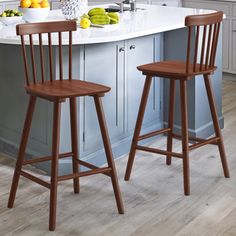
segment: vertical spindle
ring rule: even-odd
[[[26,84],[29,85],[29,76],[28,65],[26,51],[24,39],[24,37],[22,34],[21,37],[22,50],[23,54],[24,66],[25,72]]]
[[[43,49],[42,38],[42,34],[40,33],[37,35],[39,36],[39,40],[40,54],[41,71],[41,75],[42,83],[46,82],[45,81],[44,76],[44,54]]]
[[[50,72],[50,80],[52,83],[53,79],[53,70],[52,55],[52,46],[51,37],[51,33],[48,33],[48,40],[49,54],[49,58]]]
[[[72,78],[72,31],[69,31],[69,80],[73,79]]]
[[[32,65],[33,79],[33,83],[36,84],[36,71],[35,58],[34,51],[33,38],[32,34],[29,34],[30,44],[30,49],[31,57]]]
[[[195,38],[195,46],[194,59],[193,68],[193,72],[196,72],[197,59],[198,53],[198,49],[199,35],[199,26],[197,26],[197,30]]]
[[[204,56],[205,52],[205,48],[206,34],[206,27],[207,29],[206,25],[204,25],[203,32],[202,46],[201,51],[200,67],[200,72],[202,70],[203,66]]]
[[[212,25],[209,25],[208,36],[207,47],[206,56],[205,65],[205,69],[208,69],[209,63],[208,65],[209,57],[210,49],[211,45],[211,41],[212,29]]]
[[[62,33],[60,32],[58,32],[59,44],[59,66],[60,80],[63,80],[63,68],[62,53]]]
[[[190,61],[190,55],[191,41],[191,34],[192,28],[190,25],[188,28],[188,40],[187,51],[186,66],[186,73],[190,72],[189,71]]]

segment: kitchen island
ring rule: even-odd
[[[185,60],[187,30],[184,26],[184,20],[186,15],[203,14],[213,12],[208,10],[186,9],[182,8],[139,5],[137,12],[128,12],[122,13],[120,23],[116,25],[108,25],[103,28],[91,28],[84,30],[79,28],[73,35],[73,78],[104,84],[113,88],[103,99],[105,112],[115,158],[128,153],[135,123],[144,81],[143,76],[135,69],[138,65],[166,59],[176,59]],[[28,97],[23,88],[24,78],[23,64],[20,45],[20,38],[15,36],[15,26],[0,26],[0,69],[1,73],[0,84],[0,92],[1,96],[0,105],[0,151],[9,153],[12,157],[16,154],[28,101]],[[96,114],[90,97],[80,99],[78,104],[79,144],[80,157],[98,165],[105,163],[103,147],[98,126]],[[203,80],[196,78],[188,82],[189,114],[189,130],[192,136],[206,137],[212,134],[213,130],[210,113],[206,97]],[[36,155],[48,155],[51,150],[52,112],[51,104],[41,100],[37,105],[27,152],[30,158]],[[153,82],[143,126],[143,132],[147,132],[164,126],[166,122],[168,97],[167,87],[160,78],[156,78]],[[213,76],[213,84],[220,123],[223,127],[223,119],[221,109],[221,81],[222,77],[221,44],[221,36],[217,53],[217,62],[218,70]],[[60,152],[70,151],[70,130],[68,106],[67,102],[62,106],[61,143]],[[53,40],[54,48],[53,52],[54,58],[55,76],[58,80],[57,70],[58,64],[57,57],[58,53],[57,42]],[[67,160],[61,160],[60,165],[61,172],[66,173],[70,171],[71,163]],[[64,19],[59,11],[53,11],[47,20],[59,20]],[[175,129],[179,132],[179,103],[177,98]],[[66,36],[62,38],[65,45],[69,42]],[[48,171],[48,165],[43,164],[42,168]],[[68,52],[64,50],[64,55]]]

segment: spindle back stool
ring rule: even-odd
[[[111,177],[113,188],[119,213],[123,214],[124,210],[115,167],[109,138],[103,110],[101,98],[106,93],[110,91],[109,87],[89,82],[72,79],[72,31],[76,31],[77,27],[75,21],[61,21],[57,22],[33,23],[16,25],[17,35],[20,35],[22,47],[26,82],[25,89],[30,98],[19,149],[8,204],[9,209],[13,207],[20,176],[23,176],[49,189],[50,189],[50,200],[49,229],[54,231],[56,223],[57,186],[59,181],[73,179],[74,189],[74,193],[79,193],[80,187],[79,178],[85,176],[101,173]],[[76,97],[91,96],[94,100],[108,164],[108,167],[99,168],[78,158],[77,110],[77,104]],[[52,150],[52,156],[48,157],[42,157],[30,160],[24,160],[25,152],[34,110],[37,98],[41,98],[53,102],[54,106],[53,121]],[[61,104],[69,98],[71,130],[71,152],[63,153],[59,154],[60,128]],[[38,163],[44,161],[51,161],[51,181],[47,182],[33,175],[22,169],[23,165]],[[58,162],[60,158],[65,158],[72,157],[73,174],[58,176]],[[63,79],[63,70],[62,35],[68,38],[69,61],[68,78]],[[53,68],[52,40],[57,40],[59,53],[59,80],[55,80],[54,67]],[[40,57],[40,73],[37,73],[35,47],[35,43],[38,44]],[[46,58],[44,47],[48,48],[49,69],[50,75],[45,75]],[[26,38],[29,38],[30,61],[27,55]],[[80,172],[79,165],[92,169],[87,171]],[[44,41],[43,36],[46,36],[46,42],[43,46]]]
[[[229,177],[229,173],[222,136],[218,120],[216,108],[210,79],[210,75],[216,70],[215,61],[220,27],[223,17],[223,12],[217,12],[209,14],[187,16],[185,19],[185,24],[188,28],[188,37],[186,61],[164,61],[142,65],[137,67],[146,77],[142,96],[135,128],[125,175],[125,180],[129,181],[135,156],[136,150],[145,151],[159,154],[166,155],[167,166],[171,164],[171,157],[181,158],[183,161],[183,169],[184,191],[185,195],[190,195],[189,166],[189,151],[207,144],[214,144],[218,146],[225,177]],[[209,103],[215,132],[216,136],[207,140],[194,137],[189,137],[188,132],[187,92],[186,87],[187,81],[192,79],[196,75],[203,75]],[[168,127],[163,129],[146,134],[140,136],[140,132],[144,115],[152,78],[156,76],[169,79],[169,108]],[[176,134],[173,131],[175,96],[175,91],[176,81],[179,81],[180,85],[180,100],[182,135]],[[167,133],[167,150],[162,150],[141,145],[138,144],[138,141],[157,135]],[[173,138],[180,138],[182,141],[182,153],[177,153],[172,151],[172,142]],[[190,145],[188,144],[189,140],[195,141],[196,143]],[[191,55],[191,47],[194,46],[194,55]],[[200,43],[200,34],[202,31],[202,43]]]

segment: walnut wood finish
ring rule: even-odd
[[[175,87],[176,83],[175,80],[171,80],[170,82],[169,99],[169,115],[168,126],[170,130],[169,131],[167,135],[167,150],[168,152],[172,152],[172,148],[173,132],[174,115],[175,99]],[[167,155],[166,162],[167,165],[170,165],[171,163],[171,155]]]
[[[183,173],[184,191],[185,195],[190,195],[189,155],[189,151],[207,144],[213,144],[218,145],[222,164],[225,177],[229,177],[229,173],[223,141],[219,124],[217,114],[214,98],[210,81],[210,76],[216,69],[215,62],[216,52],[219,34],[220,26],[223,16],[223,12],[216,12],[216,13],[201,15],[187,16],[185,20],[185,24],[188,28],[188,41],[187,46],[186,61],[164,61],[142,65],[137,67],[146,77],[146,81],[144,87],[134,133],[125,176],[125,180],[129,180],[135,156],[136,150],[151,152],[166,155],[166,161],[167,165],[170,165],[172,156],[183,159]],[[196,75],[203,75],[206,87],[214,127],[216,136],[209,139],[204,139],[189,137],[188,132],[187,90],[187,81],[193,78]],[[148,134],[140,135],[141,127],[151,82],[154,76],[166,78],[170,79],[169,108],[169,116],[168,127],[158,131],[154,131]],[[138,145],[138,141],[162,133],[167,132],[167,151]],[[180,98],[181,120],[182,133],[179,135],[173,133],[175,97],[175,85],[177,79],[180,84]],[[182,140],[182,153],[177,153],[172,151],[172,141],[174,137]],[[189,139],[197,142],[189,146]],[[195,48],[192,57],[191,55],[191,48]],[[200,34],[202,31],[202,40],[200,40]],[[199,51],[201,55],[197,55]]]
[[[109,87],[98,84],[72,79],[72,31],[76,31],[76,23],[73,21],[62,21],[60,22],[34,23],[28,24],[21,24],[16,26],[17,34],[21,36],[22,48],[24,63],[26,84],[25,86],[26,92],[30,95],[30,99],[20,145],[14,174],[8,204],[9,209],[13,207],[19,180],[21,175],[45,187],[50,189],[49,230],[55,230],[56,224],[56,215],[57,191],[58,181],[73,179],[74,193],[79,193],[80,189],[80,185],[79,178],[85,176],[97,174],[101,173],[111,178],[119,214],[124,214],[124,209],[121,194],[118,183],[115,166],[104,115],[101,98],[111,89]],[[94,99],[107,159],[108,167],[100,168],[79,159],[77,123],[77,105],[76,98],[82,96],[92,96]],[[41,157],[31,160],[24,160],[25,152],[35,105],[37,96],[54,103],[53,119],[52,156]],[[61,104],[67,99],[69,99],[70,111],[71,135],[71,152],[59,153],[60,132]],[[50,182],[45,181],[21,169],[25,165],[42,162],[51,160],[51,176]],[[69,61],[68,76],[64,81],[63,75],[62,38],[62,32],[68,33],[69,41],[68,49]],[[72,157],[72,166],[73,173],[65,176],[58,176],[58,162],[60,158],[65,158]],[[58,37],[59,61],[59,80],[55,80],[55,74],[53,63],[52,34]],[[35,39],[38,39],[40,62],[40,72],[37,71],[34,44]],[[45,58],[44,47],[48,47],[49,76],[45,74]],[[25,38],[28,34],[30,44],[29,48],[30,56],[30,61],[27,56],[27,50]],[[48,44],[43,47],[42,38],[45,33],[47,34]],[[79,167],[82,165],[92,170],[80,172]]]
[[[135,155],[137,147],[139,137],[141,129],[145,111],[146,106],[150,89],[151,84],[152,80],[151,76],[147,76],[145,82],[142,96],[140,105],[137,119],[133,137],[131,147],[130,153],[125,175],[125,180],[129,180],[130,178],[131,173]]]

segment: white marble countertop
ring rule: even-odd
[[[170,7],[165,7],[150,5],[146,5],[138,4],[136,7],[145,8],[145,10],[139,10],[136,12],[127,12],[120,14],[120,23],[115,25],[107,25],[103,28],[94,28],[82,29],[78,27],[77,31],[73,33],[73,44],[90,44],[108,42],[123,40],[147,35],[163,32],[184,27],[184,20],[187,15],[204,14],[214,12],[210,10],[204,10],[184,8]],[[16,36],[15,29],[14,25],[9,26],[5,26],[1,24],[0,27],[0,43],[5,44],[20,44],[20,38]],[[46,21],[59,20],[63,20],[64,18],[59,10],[53,10]],[[63,43],[66,44],[68,43],[68,37],[64,33]],[[54,39],[53,44],[58,44]]]

